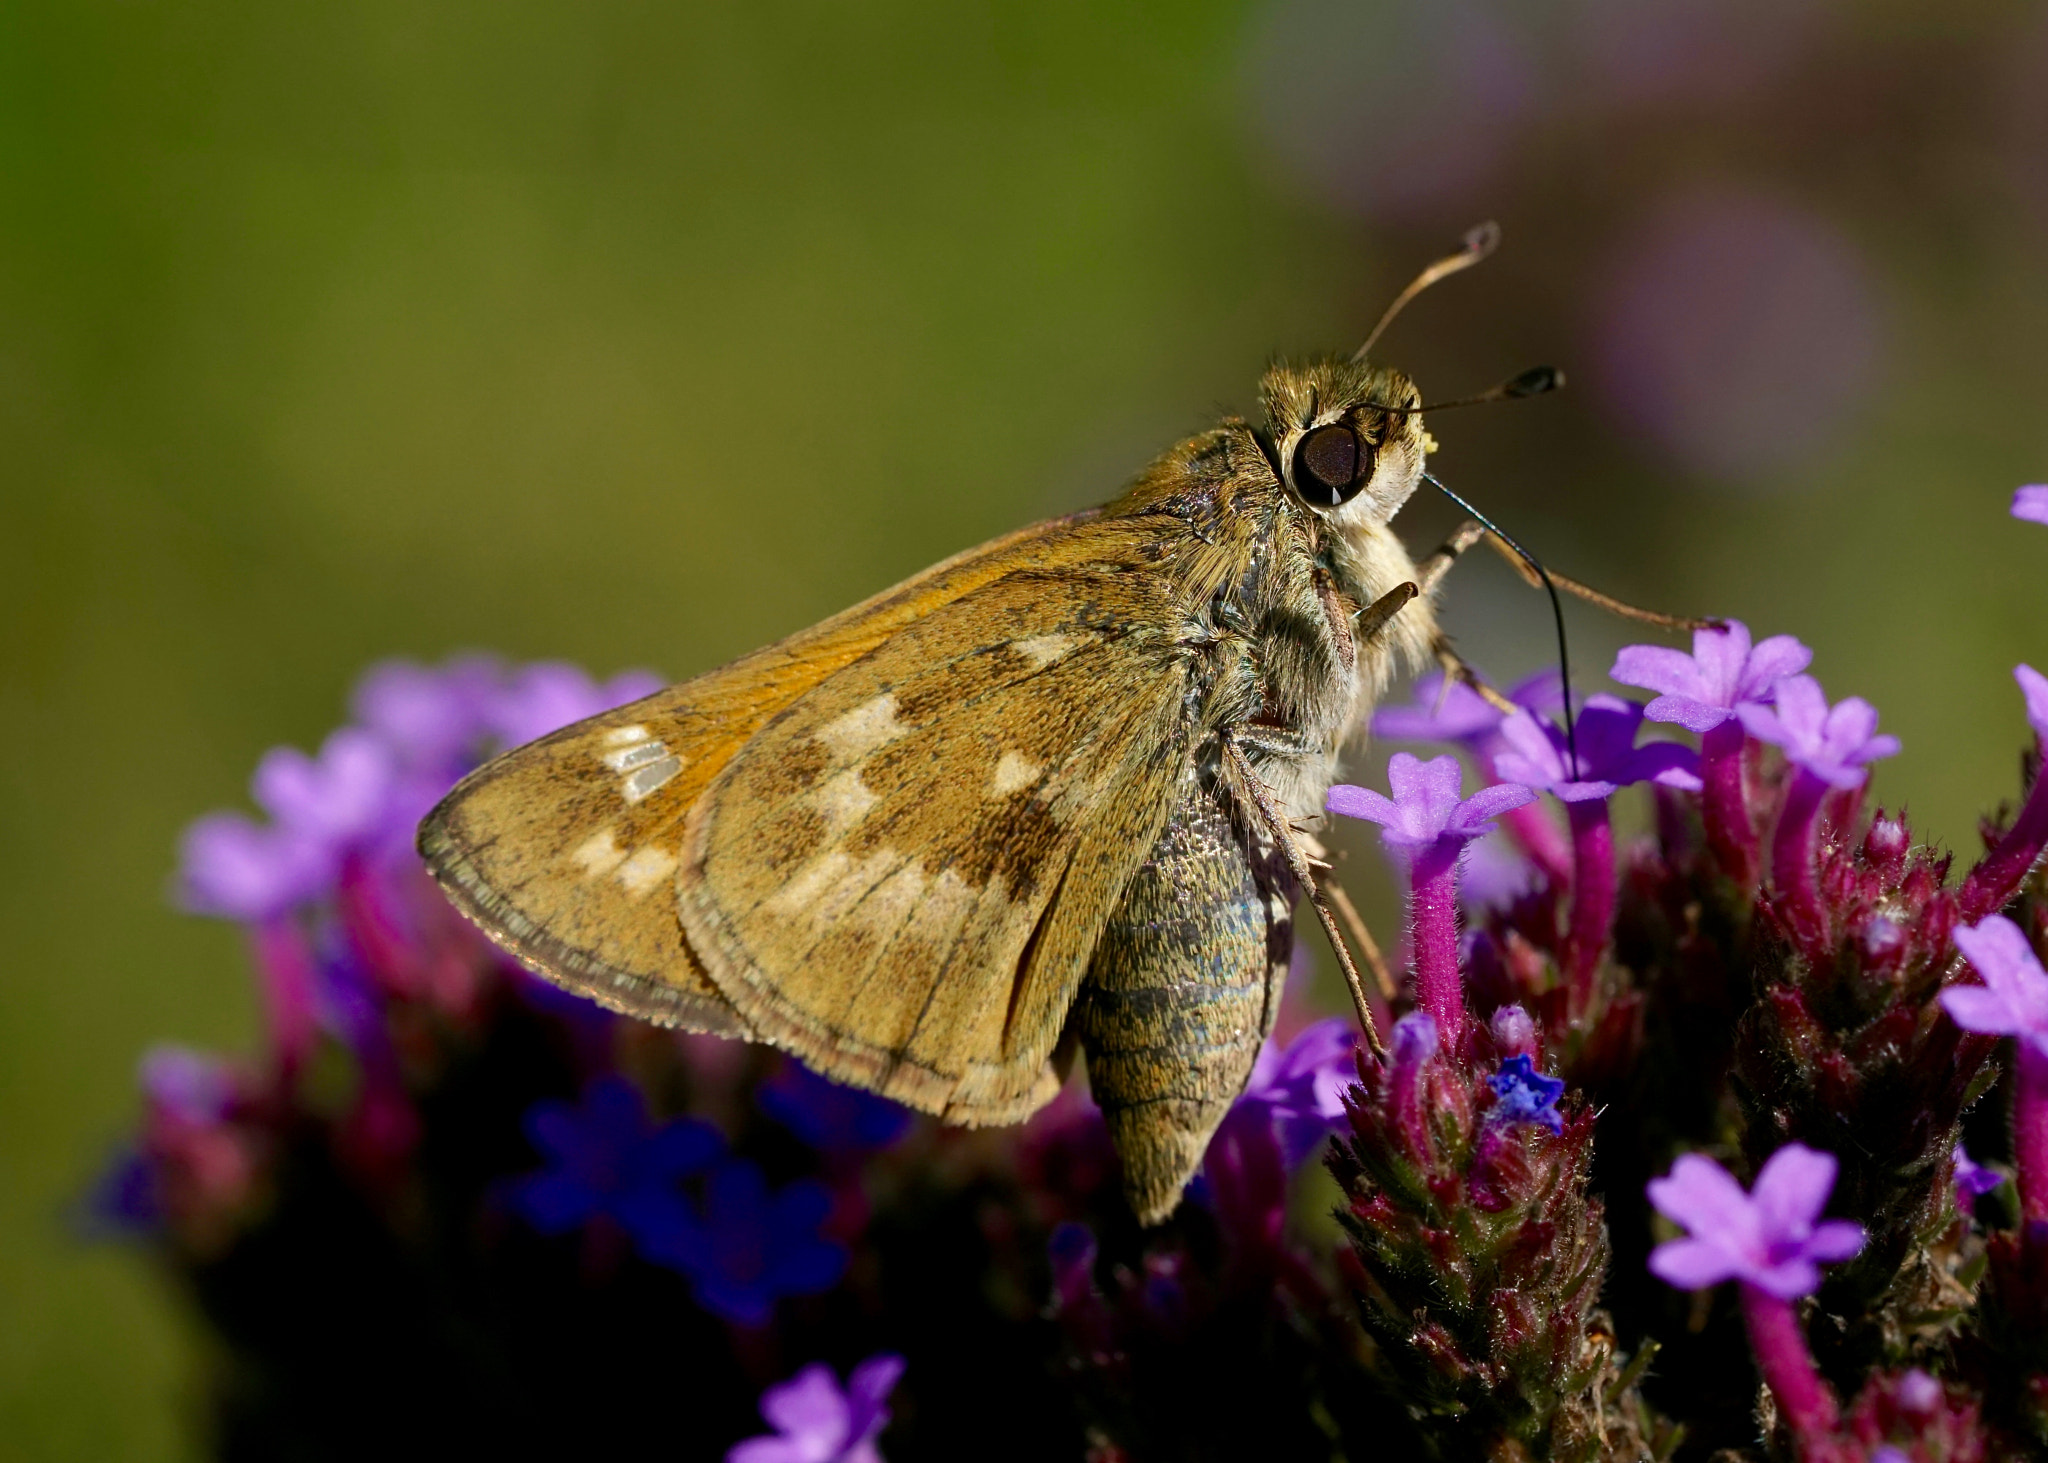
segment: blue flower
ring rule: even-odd
[[[1563,1120],[1555,1105],[1565,1088],[1564,1080],[1537,1072],[1529,1055],[1517,1054],[1504,1059],[1497,1074],[1487,1079],[1498,1100],[1489,1117],[1494,1123],[1540,1125],[1555,1133],[1562,1132]]]
[[[640,1093],[626,1080],[612,1075],[590,1085],[580,1106],[558,1101],[540,1101],[527,1112],[524,1125],[531,1143],[548,1161],[548,1167],[517,1180],[510,1193],[510,1205],[541,1233],[558,1234],[577,1228],[600,1213],[610,1216],[632,1235],[644,1254],[695,1224],[675,1180],[709,1167],[723,1152],[724,1142],[717,1129],[697,1119],[680,1119],[655,1128],[649,1123]]]
[[[767,1322],[779,1296],[821,1293],[836,1284],[848,1263],[846,1249],[818,1233],[832,1205],[828,1191],[813,1180],[796,1180],[772,1195],[759,1165],[737,1157],[718,1164],[708,1179],[702,1216],[666,1230],[658,1240],[642,1237],[641,1254],[688,1275],[700,1306],[745,1326]]]
[[[888,1146],[904,1135],[913,1114],[895,1102],[832,1082],[792,1059],[756,1091],[760,1108],[822,1154],[852,1154]]]

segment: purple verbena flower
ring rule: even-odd
[[[1774,709],[1751,703],[1741,704],[1736,711],[1751,736],[1781,747],[1790,761],[1835,789],[1857,788],[1867,779],[1867,763],[1896,754],[1901,749],[1897,737],[1876,734],[1878,712],[1864,699],[1849,696],[1830,709],[1819,683],[1808,675],[1787,676],[1779,685]]]
[[[1698,1154],[1681,1155],[1666,1178],[1652,1180],[1646,1188],[1650,1202],[1660,1213],[1691,1231],[1688,1237],[1660,1244],[1648,1260],[1652,1272],[1676,1288],[1703,1289],[1733,1278],[1784,1301],[1813,1293],[1820,1283],[1819,1264],[1848,1260],[1863,1247],[1864,1230],[1854,1222],[1820,1219],[1838,1168],[1834,1156],[1794,1143],[1779,1149],[1762,1167],[1749,1194],[1714,1160]]]
[[[260,925],[319,895],[331,885],[335,870],[329,849],[320,841],[292,829],[260,824],[240,813],[222,812],[201,817],[188,825],[181,837],[179,867],[174,883],[178,903],[191,913]]]
[[[380,736],[406,766],[455,770],[470,762],[491,731],[491,716],[503,671],[490,657],[474,656],[455,659],[441,667],[427,666],[409,660],[389,660],[374,665],[357,681],[350,707],[358,723]]]
[[[886,1353],[872,1357],[853,1368],[842,1391],[829,1367],[819,1362],[806,1367],[787,1382],[766,1389],[760,1400],[760,1413],[776,1433],[743,1440],[727,1452],[726,1463],[883,1463],[875,1439],[891,1419],[885,1404],[905,1368],[904,1358]]]
[[[2038,738],[2048,741],[2048,677],[2023,662],[2014,668],[2014,676],[2023,693],[2029,723]]]
[[[1991,915],[1976,925],[1955,930],[1954,943],[1980,975],[1983,985],[1950,987],[1941,993],[1941,1004],[1957,1025],[1968,1031],[2018,1037],[2042,1056],[2048,1057],[2048,975],[2019,926],[2001,915]]]
[[[741,1325],[758,1326],[769,1320],[778,1297],[819,1293],[832,1287],[846,1270],[847,1249],[819,1233],[832,1205],[829,1192],[814,1180],[795,1180],[773,1194],[759,1165],[737,1157],[718,1164],[707,1180],[702,1218],[668,1228],[658,1237],[638,1236],[642,1255],[688,1276],[699,1305]]]
[[[2005,1176],[1993,1168],[1974,1162],[1961,1143],[1957,1143],[1952,1151],[1953,1178],[1957,1207],[1966,1213],[1970,1211],[1976,1199],[2001,1187],[2005,1182]]]
[[[2029,485],[2016,490],[2011,507],[2011,515],[2019,519],[2048,524],[2048,485]]]
[[[361,728],[345,727],[331,734],[314,757],[291,747],[275,747],[260,760],[252,781],[253,798],[279,825],[338,848],[369,842],[385,830],[396,769],[395,757],[383,739]]]
[[[644,1253],[657,1248],[694,1223],[675,1181],[710,1166],[724,1150],[724,1140],[716,1129],[698,1119],[677,1119],[657,1128],[650,1123],[638,1089],[621,1077],[607,1076],[591,1084],[579,1105],[550,1100],[537,1103],[527,1112],[523,1126],[534,1147],[548,1161],[545,1168],[514,1181],[508,1196],[511,1206],[537,1230],[550,1235],[575,1229],[600,1213],[609,1215],[632,1235]]]
[[[762,1110],[822,1154],[853,1154],[889,1146],[903,1135],[914,1114],[894,1101],[832,1082],[791,1058],[766,1082],[756,1089],[756,1099]]]
[[[574,722],[652,694],[664,684],[659,677],[643,671],[628,671],[600,684],[579,667],[563,662],[538,662],[521,667],[494,696],[486,714],[487,725],[504,747],[517,747]]]
[[[1380,708],[1371,719],[1372,735],[1395,741],[1456,743],[1477,754],[1487,750],[1506,715],[1463,681],[1453,679],[1446,691],[1444,674],[1436,672],[1422,678],[1414,685],[1414,697],[1410,704]],[[1508,691],[1507,699],[1538,715],[1562,704],[1562,681],[1554,667],[1527,678]]]
[[[227,1115],[238,1094],[233,1072],[216,1056],[167,1042],[150,1047],[139,1064],[139,1083],[147,1099],[156,1110],[193,1124],[217,1123]]]
[[[1654,742],[1638,747],[1634,741],[1645,714],[1641,705],[1610,695],[1589,696],[1575,721],[1577,766],[1567,766],[1568,745],[1563,731],[1552,722],[1521,713],[1505,719],[1499,732],[1506,747],[1495,759],[1496,770],[1508,781],[1547,791],[1567,804],[1605,798],[1622,786],[1646,780],[1695,792],[1702,786],[1696,773],[1697,756],[1691,748],[1672,742]]]
[[[1343,1091],[1357,1080],[1354,1054],[1357,1041],[1357,1025],[1347,1018],[1329,1018],[1307,1026],[1284,1046],[1270,1039],[1260,1051],[1246,1089],[1235,1103],[1232,1116],[1261,1114],[1277,1126],[1288,1165],[1298,1165],[1344,1119]]]
[[[1517,1053],[1506,1058],[1488,1083],[1498,1100],[1488,1119],[1501,1126],[1520,1124],[1543,1126],[1554,1134],[1562,1132],[1563,1120],[1555,1105],[1565,1090],[1564,1080],[1537,1071],[1530,1056]]]
[[[1383,842],[1391,847],[1408,850],[1428,849],[1445,840],[1461,844],[1493,830],[1492,819],[1501,813],[1534,800],[1529,788],[1508,783],[1484,788],[1468,799],[1461,799],[1462,769],[1454,756],[1444,754],[1425,763],[1407,753],[1395,753],[1387,766],[1392,798],[1369,789],[1348,785],[1332,786],[1325,804],[1331,812],[1381,824]]]
[[[1783,678],[1803,671],[1812,659],[1812,651],[1790,635],[1773,636],[1753,646],[1749,629],[1741,622],[1729,620],[1720,626],[1695,630],[1692,655],[1667,647],[1641,645],[1622,648],[1609,674],[1615,682],[1661,692],[1644,710],[1646,720],[1673,723],[1700,734],[1734,716],[1739,705],[1769,703]]]

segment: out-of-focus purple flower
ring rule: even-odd
[[[336,848],[368,841],[381,832],[388,815],[396,767],[390,747],[374,733],[346,726],[330,735],[315,758],[291,747],[275,747],[260,760],[251,784],[254,799],[278,824]]]
[[[329,848],[318,840],[291,829],[259,824],[240,813],[222,812],[197,818],[182,834],[175,888],[178,904],[193,913],[255,925],[274,919],[326,890],[336,874]]]
[[[1506,719],[1499,731],[1506,748],[1495,759],[1497,772],[1513,782],[1548,791],[1565,803],[1605,799],[1622,786],[1644,781],[1695,792],[1702,786],[1696,772],[1697,754],[1690,748],[1669,741],[1634,745],[1644,714],[1642,705],[1613,696],[1597,695],[1587,699],[1575,721],[1577,766],[1567,766],[1568,747],[1564,732],[1552,722],[1521,713]]]
[[[2048,524],[2048,485],[2028,485],[2016,490],[2011,507],[2011,515],[2017,519]]]
[[[1687,104],[1730,104],[1766,85],[1798,63],[1807,41],[1827,7],[1812,0],[1664,0],[1647,6],[1631,0],[1584,0],[1570,9],[1570,34],[1597,97],[1617,103],[1661,107]]]
[[[1488,1082],[1498,1100],[1488,1117],[1498,1125],[1524,1124],[1542,1126],[1554,1133],[1562,1132],[1563,1120],[1555,1105],[1565,1090],[1564,1080],[1536,1071],[1531,1056],[1516,1054],[1506,1058]]]
[[[139,1065],[139,1083],[147,1099],[158,1110],[194,1124],[213,1124],[226,1116],[236,1097],[236,1082],[230,1069],[217,1056],[169,1043],[154,1045],[146,1051]]]
[[[383,739],[405,765],[437,770],[458,767],[470,760],[492,728],[490,715],[503,671],[498,663],[489,657],[475,656],[454,659],[442,667],[427,666],[408,660],[390,660],[372,666],[358,682],[350,701],[356,721]]]
[[[578,666],[561,662],[538,662],[521,667],[493,697],[485,718],[490,729],[505,747],[517,747],[594,714],[634,701],[662,688],[664,681],[648,672],[628,671],[600,684]]]
[[[1489,750],[1498,728],[1507,715],[1462,681],[1452,680],[1446,692],[1443,673],[1437,671],[1416,682],[1410,704],[1380,708],[1374,713],[1370,727],[1375,737],[1398,741],[1455,743],[1478,755]],[[1526,678],[1508,691],[1507,698],[1532,713],[1541,714],[1562,705],[1562,681],[1555,667]]]
[[[2038,738],[2048,740],[2048,677],[2026,664],[2015,666],[2014,676],[2023,693],[2029,723]]]
[[[1751,736],[1781,747],[1790,761],[1834,788],[1849,789],[1863,785],[1870,762],[1897,754],[1901,747],[1897,737],[1876,734],[1878,712],[1862,698],[1850,697],[1829,708],[1820,684],[1810,676],[1798,675],[1785,678],[1778,687],[1775,709],[1751,703],[1741,704],[1736,711]]]
[[[1978,1197],[1996,1190],[2005,1183],[2005,1176],[1989,1166],[1978,1164],[1968,1154],[1959,1142],[1953,1149],[1953,1180],[1958,1208],[1968,1214]]]
[[[695,1225],[675,1181],[704,1169],[722,1154],[725,1141],[715,1128],[697,1119],[678,1119],[656,1128],[650,1123],[639,1091],[625,1079],[610,1075],[589,1086],[580,1105],[551,1100],[534,1104],[523,1121],[527,1136],[549,1165],[516,1181],[509,1192],[510,1205],[541,1233],[563,1234],[603,1212],[631,1233],[645,1254]]]
[[[1507,835],[1497,832],[1476,840],[1468,846],[1461,871],[1460,900],[1468,910],[1505,910],[1541,886],[1542,876],[1535,862],[1518,848]]]
[[[1323,202],[1344,211],[1374,217],[1430,215],[1481,187],[1518,141],[1539,80],[1528,41],[1500,12],[1466,0],[1404,0],[1366,10],[1334,0],[1279,0],[1264,7],[1246,47],[1245,92],[1256,124],[1283,167]]]
[[[1289,1166],[1299,1165],[1344,1118],[1343,1092],[1357,1080],[1354,1054],[1358,1030],[1348,1018],[1329,1018],[1307,1026],[1284,1048],[1271,1039],[1261,1049],[1246,1089],[1235,1103],[1232,1116],[1261,1112],[1276,1125]]]
[[[772,1194],[761,1168],[749,1160],[734,1158],[720,1163],[709,1176],[701,1218],[655,1235],[636,1235],[644,1257],[687,1274],[698,1302],[708,1310],[742,1325],[757,1326],[769,1320],[778,1297],[820,1293],[837,1283],[847,1264],[846,1248],[822,1236],[819,1229],[832,1207],[828,1190],[812,1180],[796,1180]]]
[[[1622,648],[1609,674],[1616,682],[1661,692],[1644,710],[1646,720],[1678,724],[1701,734],[1733,716],[1739,704],[1770,702],[1783,678],[1803,672],[1812,659],[1812,651],[1790,635],[1773,636],[1753,646],[1748,628],[1741,621],[1729,621],[1722,627],[1694,631],[1692,655],[1667,647],[1641,645]]]
[[[1650,1270],[1669,1284],[1682,1289],[1703,1289],[1733,1278],[1785,1301],[1812,1293],[1820,1283],[1819,1265],[1849,1259],[1862,1248],[1865,1233],[1854,1222],[1819,1219],[1835,1180],[1837,1164],[1833,1156],[1793,1142],[1775,1152],[1759,1172],[1753,1191],[1747,1193],[1717,1162],[1699,1154],[1685,1154],[1676,1161],[1669,1175],[1646,1186],[1650,1203],[1667,1218],[1687,1228],[1690,1236],[1660,1244],[1649,1258]]]
[[[1462,771],[1455,757],[1447,754],[1425,763],[1407,753],[1395,753],[1387,769],[1392,798],[1369,789],[1348,785],[1331,787],[1326,805],[1330,811],[1382,825],[1382,841],[1392,847],[1411,850],[1429,848],[1444,840],[1461,842],[1480,837],[1493,830],[1493,817],[1534,800],[1528,788],[1506,783],[1485,788],[1461,801]]]
[[[1986,1034],[2014,1036],[2024,1041],[2043,1057],[2048,1057],[2048,975],[2019,926],[2003,916],[1993,915],[1973,926],[1956,930],[1953,941],[1982,978],[1982,986],[1952,986],[1941,993],[1941,1003],[1953,1021],[1963,1029]]]
[[[138,1238],[155,1232],[165,1219],[165,1209],[155,1164],[133,1146],[120,1149],[98,1174],[72,1212],[72,1223],[82,1239],[109,1241]]]
[[[738,1442],[726,1455],[726,1463],[883,1463],[875,1439],[891,1419],[885,1404],[906,1366],[902,1357],[884,1352],[861,1363],[852,1370],[842,1391],[831,1369],[820,1362],[806,1367],[789,1381],[766,1389],[760,1400],[761,1415],[776,1433]]]
[[[888,1146],[903,1135],[914,1115],[896,1102],[835,1083],[790,1058],[755,1094],[760,1108],[822,1154],[853,1154]]]
[[[1595,386],[1599,398],[1623,427],[1645,436],[1694,473],[1727,481],[1751,481],[1784,471],[1829,445],[1876,386],[1885,333],[1870,272],[1857,246],[1828,220],[1779,197],[1704,186],[1673,199],[1627,241],[1604,271],[1606,300],[1596,309]]]

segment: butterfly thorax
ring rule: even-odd
[[[1425,659],[1437,631],[1431,605],[1413,602],[1369,636],[1355,633],[1361,611],[1417,574],[1413,561],[1387,523],[1419,481],[1425,437],[1416,413],[1379,410],[1373,403],[1405,406],[1417,399],[1405,378],[1388,369],[1330,361],[1272,370],[1263,386],[1268,416],[1262,429],[1235,418],[1164,453],[1105,514],[1150,518],[1161,524],[1149,554],[1170,579],[1180,611],[1176,645],[1186,660],[1195,757],[1212,762],[1222,735],[1235,735],[1294,820],[1307,824],[1319,818],[1342,748],[1395,676]],[[1338,423],[1354,434],[1366,461],[1353,494],[1342,504],[1315,507],[1297,490],[1290,468],[1305,436]]]

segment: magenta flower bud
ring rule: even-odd
[[[1963,918],[1974,921],[2005,906],[2048,846],[2048,776],[2038,776],[2023,807],[2003,839],[1968,875],[1960,897]],[[2048,746],[2048,677],[2023,663],[2015,668],[2015,678],[2023,693],[2028,721],[2040,745]]]
[[[1395,1127],[1408,1142],[1414,1161],[1426,1165],[1431,1155],[1423,1081],[1439,1047],[1439,1025],[1427,1011],[1413,1011],[1396,1022],[1390,1035],[1384,1100]]]
[[[1533,1058],[1537,1054],[1538,1042],[1535,1024],[1528,1012],[1521,1005],[1507,1005],[1497,1009],[1491,1019],[1491,1032],[1495,1046],[1503,1058],[1519,1055]]]

